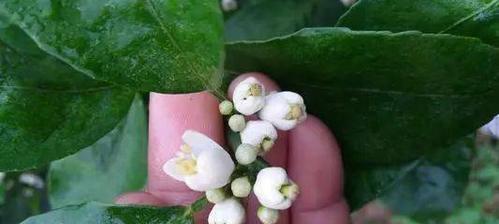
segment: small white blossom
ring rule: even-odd
[[[251,192],[251,184],[248,177],[241,177],[233,180],[231,184],[231,189],[234,196],[241,198],[248,197],[248,196]]]
[[[286,92],[280,92],[269,95],[266,98],[266,103],[262,110],[259,113],[259,117],[263,120],[271,122],[277,129],[282,130],[289,130],[293,128],[298,124],[306,119],[307,116],[306,109],[303,98],[299,94],[292,92],[284,91]]]
[[[246,122],[244,116],[240,115],[241,114],[237,114],[232,116],[229,118],[228,124],[232,131],[236,132],[240,132],[240,131],[244,130],[245,126],[246,126]]]
[[[247,144],[242,144],[237,147],[235,155],[236,159],[237,160],[239,164],[246,165],[253,163],[256,159],[257,158],[258,150],[255,146]]]
[[[231,114],[233,110],[233,106],[232,102],[228,101],[229,100],[226,100],[222,101],[219,105],[219,110],[222,115],[229,115]]]
[[[0,185],[2,183],[4,178],[5,178],[6,175],[5,172],[0,172]]]
[[[497,115],[494,119],[485,125],[481,128],[480,129],[482,132],[488,135],[495,136],[493,137],[499,138],[499,115]]]
[[[288,178],[286,171],[282,168],[278,167],[263,168],[258,174],[253,190],[259,201],[263,206],[273,209],[282,210],[288,209],[296,198],[298,196],[299,190],[298,186]]]
[[[265,103],[265,88],[257,79],[253,77],[249,77],[241,82],[235,87],[233,95],[233,99],[234,105],[236,110],[245,115],[251,115],[257,112],[262,109]]]
[[[178,181],[183,181],[191,189],[197,191],[205,191],[223,187],[230,181],[230,177],[235,167],[235,165],[230,156],[224,149],[215,142],[206,136],[198,132],[190,130],[188,130],[183,134],[182,139],[186,144],[182,145],[176,157],[169,160],[163,165],[163,171]]]
[[[229,198],[219,203],[215,204],[209,215],[208,220],[209,224],[243,224],[245,221],[245,209],[237,199],[233,198]]]
[[[341,2],[342,2],[344,6],[349,7],[353,5],[356,1],[357,0],[341,0]]]
[[[279,214],[278,210],[267,208],[262,206],[258,209],[257,214],[257,215],[260,221],[264,224],[276,224],[279,218]]]
[[[240,132],[241,140],[242,144],[249,144],[254,146],[258,148],[260,154],[264,154],[270,150],[274,144],[278,136],[277,130],[275,128],[270,122],[258,120],[259,121],[248,121],[244,130]]]
[[[42,178],[37,175],[30,173],[24,173],[19,176],[19,182],[38,189],[42,189],[44,186],[44,182]]]
[[[235,10],[238,8],[238,4],[236,0],[222,0],[221,4],[222,6],[223,11],[227,12]]]
[[[205,194],[208,201],[214,204],[221,202],[224,200],[225,200],[226,196],[225,191],[222,189],[224,188],[216,188],[218,189],[207,190]]]

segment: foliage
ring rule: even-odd
[[[315,0],[241,0],[240,9],[222,16],[216,0],[197,1],[161,0],[36,0],[32,1],[0,0],[0,171],[13,171],[39,167],[82,150],[77,154],[53,163],[50,171],[51,201],[58,210],[30,219],[25,223],[48,222],[108,223],[133,221],[165,223],[191,223],[190,210],[182,207],[164,208],[124,207],[85,201],[98,200],[109,203],[116,194],[140,187],[144,180],[145,120],[140,103],[132,104],[134,97],[142,91],[175,93],[211,90],[219,95],[223,68],[229,73],[228,80],[239,72],[258,71],[267,73],[284,87],[302,94],[311,112],[326,122],[336,135],[342,147],[346,173],[346,197],[353,209],[379,196],[401,213],[423,222],[446,216],[458,206],[469,169],[470,153],[466,148],[467,136],[499,112],[499,106],[495,102],[499,96],[499,0],[361,0],[343,14],[345,8],[337,1]],[[490,169],[484,169],[483,174],[472,174],[473,179],[496,174]],[[86,191],[80,189],[102,188],[106,185],[111,189]],[[434,201],[431,206],[426,206],[429,199]],[[224,46],[223,36],[230,41]],[[111,176],[116,185],[110,186]],[[467,194],[474,189],[468,185]],[[9,203],[8,193],[5,202]]]

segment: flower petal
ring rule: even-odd
[[[185,143],[190,146],[191,146],[193,152],[192,153],[197,157],[203,150],[212,149],[216,149],[223,150],[223,148],[214,141],[205,135],[199,132],[191,130],[186,130],[183,135],[182,138]]]
[[[286,172],[283,168],[277,167],[271,167],[263,169],[258,173],[257,178],[253,190],[259,201],[263,206],[274,209],[288,209],[283,207],[288,204],[287,200],[284,196],[280,191],[282,186],[288,183],[288,178]]]
[[[239,201],[234,198],[229,198],[219,203],[215,204],[212,210],[209,215],[208,220],[209,224],[241,224],[245,222],[245,210]]]
[[[176,157],[169,160],[164,164],[162,168],[165,173],[175,179],[179,181],[184,181],[184,178],[185,176],[178,172],[177,167],[176,169],[177,163],[180,159],[181,158]]]
[[[265,137],[271,138],[273,140],[277,139],[278,135],[277,131],[271,123],[267,121],[263,121],[259,120],[260,121],[248,121],[244,130],[240,132],[241,136],[241,140],[243,144],[249,144],[254,146],[259,147],[261,143]]]
[[[232,98],[234,102],[234,106],[236,110],[245,115],[251,115],[255,113],[260,110],[264,106],[265,102],[265,88],[256,78],[252,77],[248,77],[248,78],[239,83],[235,88]],[[256,84],[260,86],[261,92],[259,96],[253,96],[249,94],[251,87]]]
[[[211,149],[213,150],[206,150],[202,151],[199,155],[197,159],[197,174],[190,176],[185,176],[185,181],[188,187],[196,191],[205,191],[214,189],[222,187],[228,184],[230,180],[230,177],[235,167],[235,165],[230,156],[225,150]]]

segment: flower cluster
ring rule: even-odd
[[[278,137],[278,130],[288,131],[305,120],[307,115],[303,99],[300,95],[292,92],[274,92],[267,94],[263,85],[255,78],[249,77],[237,85],[232,96],[233,102],[227,100],[220,103],[219,107],[220,113],[228,117],[227,122],[231,131],[240,135],[241,143],[235,150],[234,156],[237,162],[237,166],[227,151],[208,137],[195,131],[187,130],[182,137],[185,144],[181,146],[176,156],[165,163],[163,167],[164,172],[177,180],[182,181],[192,190],[205,192],[207,200],[215,205],[209,215],[208,222],[212,224],[240,224],[245,222],[245,210],[239,199],[248,197],[252,190],[261,205],[256,214],[263,224],[272,224],[277,222],[279,215],[278,211],[288,209],[299,194],[299,187],[288,176],[285,169],[278,167],[269,167],[261,169],[255,176],[245,172],[237,172],[255,163],[258,156],[263,156],[271,150]],[[248,120],[249,116],[253,120]]]

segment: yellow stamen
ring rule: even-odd
[[[193,151],[192,150],[191,146],[187,145],[188,144],[184,144],[180,146],[180,150],[185,153],[189,154]]]
[[[265,152],[271,151],[270,150],[273,146],[274,145],[274,141],[271,139],[267,137],[263,139],[261,145],[261,149]]]
[[[262,94],[262,89],[261,85],[257,84],[252,84],[250,87],[249,92],[251,96],[261,96]]]
[[[303,114],[302,108],[298,105],[291,105],[290,108],[290,110],[286,117],[287,120],[296,120],[300,118]]]
[[[176,162],[176,168],[179,173],[183,175],[193,175],[197,173],[197,168],[196,170],[197,165],[196,161],[192,159],[181,159]]]
[[[283,195],[287,198],[294,199],[298,196],[299,192],[299,188],[297,184],[291,183],[292,184],[282,186],[280,191],[281,191]]]

